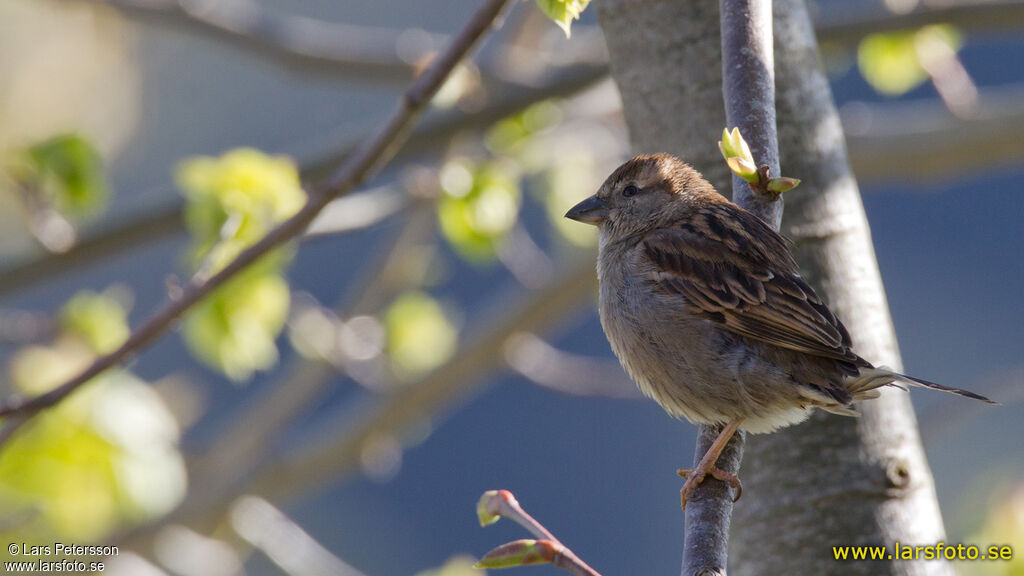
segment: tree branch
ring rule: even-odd
[[[0,408],[0,415],[5,416],[3,438],[34,414],[58,403],[86,382],[152,343],[176,322],[178,318],[199,301],[271,250],[302,233],[319,212],[333,199],[348,193],[362,182],[377,168],[389,160],[404,139],[409,125],[419,114],[457,64],[491,26],[508,0],[490,0],[479,9],[451,44],[411,86],[388,122],[374,137],[365,141],[341,167],[310,195],[310,199],[297,214],[281,224],[223,268],[203,282],[190,284],[177,299],[171,301],[131,334],[127,341],[112,353],[99,357],[80,374],[49,392],[27,400],[15,397],[7,400]]]
[[[840,4],[821,11],[816,15],[814,23],[817,35],[822,41],[846,45],[854,44],[870,34],[897,30],[918,28],[930,24],[951,24],[968,33],[995,32],[1018,32],[1024,22],[1024,0],[974,0],[967,2],[927,1],[915,3],[914,9],[904,13],[896,14],[873,3],[856,2]]]
[[[731,489],[727,483],[708,478],[699,485],[692,499],[688,500],[685,512],[684,531],[685,535],[681,575],[686,576],[726,576],[728,561],[728,547],[731,519],[734,503]],[[741,429],[736,432],[717,460],[716,467],[733,474],[739,474],[745,440],[745,432]],[[700,424],[694,454],[694,466],[696,466],[718,436],[721,428]]]
[[[94,263],[104,261],[108,256],[137,248],[176,235],[184,230],[183,207],[177,202],[171,206],[156,209],[137,218],[118,218],[102,231],[89,235],[65,252],[47,252],[36,258],[0,270],[0,298],[31,285]],[[397,191],[389,188],[376,188],[336,199],[326,206],[303,234],[304,238],[322,235],[343,233],[371,226],[398,211],[406,204],[408,199]],[[168,189],[168,196],[175,193]]]
[[[400,58],[397,48],[401,31],[360,27],[299,17],[273,14],[255,2],[248,0],[74,0],[112,7],[127,18],[156,25],[171,26],[194,31],[238,49],[244,54],[258,56],[281,64],[289,69],[311,73],[350,76],[356,75],[369,80],[405,83],[414,77],[416,61],[430,54],[431,45],[443,45],[448,39],[440,35],[422,34],[426,45],[416,53]]]
[[[4,267],[0,273],[0,297],[13,293],[21,289],[57,276],[65,275],[76,268],[103,261],[107,256],[150,243],[172,235],[182,230],[184,226],[180,205],[176,204],[173,210],[158,210],[133,218],[112,218],[110,224],[100,232],[83,234],[84,238],[62,253],[46,253],[18,264]]]
[[[727,123],[729,127],[738,127],[749,145],[757,166],[767,166],[767,174],[779,176],[779,160],[775,116],[775,97],[772,14],[771,1],[757,0],[720,0],[720,10],[723,86]],[[733,503],[728,487],[723,482],[705,481],[696,490],[694,499],[686,508],[682,575],[686,576],[725,575],[728,557],[728,539]],[[734,173],[732,177],[734,202],[758,216],[777,230],[781,222],[782,202],[778,197],[756,189]],[[738,432],[731,440],[717,462],[717,467],[734,474],[738,473],[743,451],[744,435]],[[711,447],[720,432],[716,427],[700,425],[694,459],[694,467]]]
[[[723,88],[728,128],[737,127],[749,145],[757,166],[767,165],[770,176],[780,176],[777,134],[776,130],[773,31],[770,0],[720,0]],[[777,230],[781,222],[783,203],[777,196],[760,193],[735,173],[732,177],[733,202],[753,213]]]
[[[846,104],[841,111],[849,149],[850,163],[859,180],[913,179],[928,182],[975,170],[1006,166],[1024,159],[1024,146],[1020,146],[1020,135],[1024,129],[1024,86],[1012,85],[980,91],[977,106],[969,118],[956,118],[938,100],[888,103],[870,105],[855,103]]]

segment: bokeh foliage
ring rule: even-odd
[[[243,250],[256,242],[277,224],[296,213],[306,200],[294,161],[283,157],[272,157],[254,149],[244,148],[227,152],[219,158],[199,157],[184,161],[178,169],[177,180],[186,199],[185,220],[193,240],[189,260],[196,274],[207,276],[220,270]],[[185,341],[195,356],[235,381],[247,381],[255,371],[269,369],[278,359],[276,340],[286,321],[290,304],[290,288],[283,273],[292,256],[292,248],[282,248],[271,253],[218,289],[194,308],[187,316],[183,331]]]
[[[19,518],[8,530],[8,542],[51,544],[58,539],[73,539],[78,542],[98,541],[120,525],[150,519],[165,513],[183,497],[186,485],[184,464],[176,446],[180,433],[175,420],[153,388],[124,369],[99,376],[75,396],[26,423],[0,456],[0,502],[11,518]],[[32,395],[43,393],[78,373],[97,356],[119,346],[128,334],[125,290],[116,288],[100,293],[84,291],[74,295],[59,313],[59,330],[51,343],[27,346],[17,351],[10,361],[10,380],[20,392]]]
[[[929,74],[924,65],[926,60],[935,57],[937,52],[958,51],[962,45],[962,37],[956,29],[947,25],[930,25],[919,29],[867,35],[860,43],[857,52],[858,68],[865,79],[877,92],[890,96],[898,96],[910,91],[928,80]]]

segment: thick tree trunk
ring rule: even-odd
[[[716,146],[726,122],[722,91],[722,81],[718,2],[713,0],[689,1],[657,0],[603,0],[594,3],[608,48],[611,72],[621,94],[625,118],[629,128],[632,146],[637,153],[667,152],[677,155],[695,167],[721,191],[730,191],[731,176]]]
[[[932,544],[943,539],[942,522],[908,395],[895,390],[862,405],[864,416],[858,420],[819,413],[803,425],[770,435],[749,436],[742,473],[745,497],[736,505],[732,549],[734,574],[951,574],[948,563],[899,561],[834,561],[832,546],[877,544]],[[857,351],[868,360],[899,368],[899,354],[859,192],[847,161],[841,126],[820,63],[806,8],[801,0],[775,0],[776,78],[779,134],[783,174],[804,180],[799,188],[787,193],[783,232],[793,240],[804,274],[849,327]],[[670,152],[685,159],[706,175],[721,192],[729,190],[729,174],[715,146],[725,122],[720,55],[718,1],[684,2],[672,0],[604,0],[595,4],[609,49],[612,74],[619,88],[634,148],[637,152]]]

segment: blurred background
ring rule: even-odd
[[[505,488],[583,559],[605,574],[677,572],[683,536],[676,469],[691,462],[695,429],[640,398],[612,356],[594,311],[594,231],[560,217],[631,153],[592,9],[566,34],[533,3],[516,2],[473,61],[457,69],[396,159],[365,188],[331,205],[297,246],[278,251],[196,308],[178,327],[120,371],[110,373],[22,428],[0,453],[0,530],[9,543],[114,542],[121,547],[107,574],[367,574],[474,574],[472,559],[525,533],[507,521],[482,530],[473,509],[483,490]],[[0,382],[2,394],[44,392],[122,342],[129,331],[195,274],[210,273],[303,204],[305,191],[390,114],[402,89],[478,6],[469,0],[328,1],[0,0],[0,355],[7,368]],[[916,390],[913,397],[952,543],[1016,545],[1014,562],[961,564],[963,574],[1024,574],[1024,418],[1024,305],[1020,184],[1024,177],[1024,2],[829,1],[814,5],[823,57],[844,122],[908,373],[976,391],[1003,402],[995,408]]]

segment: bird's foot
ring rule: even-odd
[[[728,483],[735,491],[735,496],[733,502],[737,501],[742,495],[742,486],[738,476],[729,472],[713,466],[703,469],[699,466],[695,469],[680,469],[676,472],[680,477],[686,479],[686,481],[681,491],[681,506],[684,511],[688,500],[692,498],[693,494],[697,487],[704,481],[705,477],[709,475],[721,481]]]

